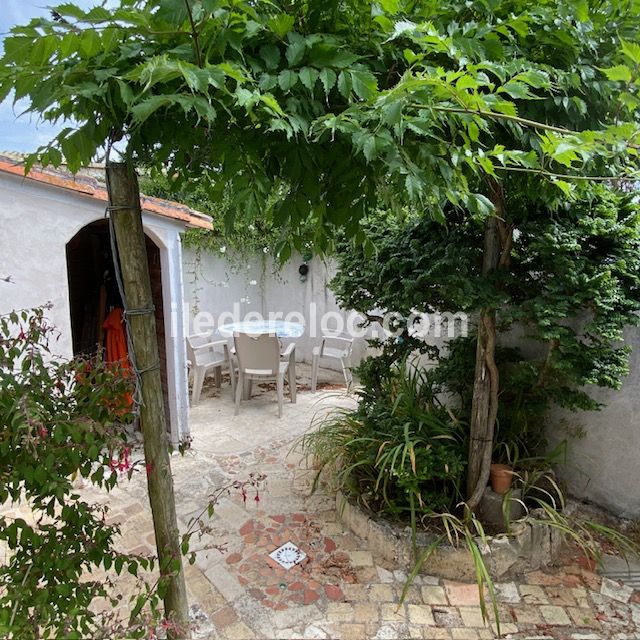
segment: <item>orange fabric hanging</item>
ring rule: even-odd
[[[117,363],[124,376],[130,376],[131,364],[128,357],[128,352],[126,336],[125,332],[126,330],[123,318],[123,308],[114,308],[107,316],[102,326],[106,333],[106,350],[105,359],[107,363]],[[133,403],[132,395],[127,393],[126,403],[129,408]]]

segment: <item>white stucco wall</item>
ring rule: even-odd
[[[301,282],[298,269],[303,262],[301,256],[295,256],[280,269],[274,269],[272,261],[267,257],[256,256],[247,263],[237,265],[238,261],[223,254],[213,254],[203,251],[198,253],[190,249],[184,249],[185,313],[190,332],[211,330],[210,326],[194,323],[198,312],[206,312],[212,315],[217,327],[222,314],[237,310],[242,318],[251,311],[259,312],[265,319],[270,312],[295,313],[300,317],[290,316],[291,321],[304,321],[306,329],[304,336],[296,340],[296,360],[304,362],[311,362],[313,347],[319,344],[322,327],[322,318],[326,318],[328,329],[336,328],[336,318],[340,316],[346,324],[349,315],[339,307],[328,285],[334,271],[332,265],[315,258],[309,262],[309,272],[305,282]],[[357,364],[368,351],[365,338],[354,340],[352,363]],[[322,366],[340,368],[337,361],[327,360]],[[314,338],[313,331],[314,324],[316,329]]]
[[[640,518],[640,327],[625,330],[625,343],[633,348],[630,360],[630,373],[619,391],[592,387],[587,389],[590,395],[606,406],[601,411],[573,413],[565,411],[552,413],[548,430],[550,441],[556,443],[568,438],[568,461],[558,469],[560,476],[574,495],[591,500],[610,509],[621,516],[633,518]]]
[[[13,284],[0,280],[0,315],[15,309],[33,308],[50,302],[54,305],[47,316],[60,332],[60,336],[53,348],[54,354],[67,358],[73,355],[65,244],[88,223],[105,218],[105,204],[82,194],[0,172],[0,278],[11,276]],[[182,261],[180,233],[184,228],[182,223],[144,212],[143,221],[145,232],[160,249],[167,349],[167,372],[169,383],[169,399],[172,439],[177,441],[181,434],[188,434],[188,411],[186,365],[183,328],[180,315],[172,317],[172,302],[179,308],[182,297]]]

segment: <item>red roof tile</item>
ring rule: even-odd
[[[69,190],[89,196],[103,202],[108,202],[107,189],[95,178],[90,176],[79,174],[74,175],[66,172],[38,167],[32,168],[28,175],[24,176],[24,166],[20,161],[4,155],[0,155],[0,172],[21,176],[26,179]],[[143,211],[184,222],[186,226],[208,229],[213,229],[211,218],[182,204],[158,198],[141,195],[141,206]]]

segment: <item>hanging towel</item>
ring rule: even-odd
[[[105,361],[108,363],[116,363],[124,376],[129,377],[131,366],[128,356],[127,342],[126,337],[126,329],[123,318],[123,309],[116,306],[107,316],[103,324],[103,328],[106,333],[106,348]],[[127,393],[125,399],[126,407],[130,408],[134,402],[131,394]]]

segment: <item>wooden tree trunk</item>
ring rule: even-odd
[[[498,372],[495,366],[495,309],[482,309],[478,319],[476,361],[470,429],[470,436],[467,478],[467,505],[471,510],[475,509],[479,502],[489,477],[495,421],[497,413],[497,394],[499,383]],[[498,227],[497,219],[492,216],[485,222],[483,268],[483,276],[487,276],[497,268],[500,252]]]
[[[495,426],[498,411],[499,375],[495,360],[496,338],[496,310],[491,308],[485,308],[479,313],[475,373],[470,428],[470,438],[467,477],[467,505],[470,510],[474,510],[480,502],[489,478]],[[496,181],[490,181],[490,195],[497,214],[488,218],[485,223],[482,276],[487,278],[498,269],[509,268],[512,245],[512,230],[505,221],[504,193]]]
[[[188,607],[175,505],[173,482],[170,465],[155,320],[140,204],[140,196],[137,178],[131,166],[119,163],[106,163],[107,186],[118,256],[113,257],[120,262],[127,316],[133,352],[130,356],[134,365],[141,374],[141,402],[140,411],[149,494],[161,574],[166,582],[166,592],[164,598],[165,616],[176,623],[176,627],[185,631],[177,631],[176,637],[187,637]]]

